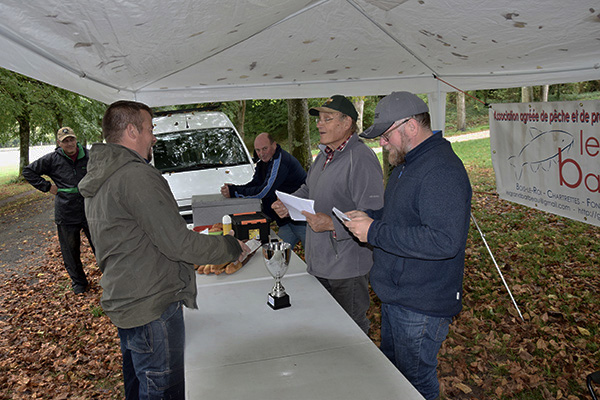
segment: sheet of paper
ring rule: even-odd
[[[291,218],[296,221],[306,221],[306,217],[300,213],[303,211],[306,211],[314,214],[314,200],[300,198],[289,194],[278,191],[275,192],[280,201],[285,205],[289,212]]]
[[[350,221],[351,219],[344,213],[335,207],[333,207],[332,210],[337,217],[343,222],[344,221]]]
[[[250,239],[245,242],[245,243],[250,249],[250,251],[242,261],[243,262],[254,255],[257,249],[261,247],[261,245],[262,245],[260,241],[256,239]]]
[[[261,248],[261,243],[259,240],[255,239],[251,239],[245,242],[245,243],[250,249],[250,254],[254,253],[260,246]]]

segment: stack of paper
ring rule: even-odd
[[[300,198],[280,191],[275,192],[280,201],[285,205],[289,212],[291,218],[296,221],[306,221],[306,217],[300,212],[305,211],[315,214],[314,207],[314,200]]]

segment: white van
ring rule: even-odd
[[[178,203],[180,213],[188,223],[192,223],[192,195],[219,194],[221,186],[225,183],[244,184],[251,180],[254,172],[254,165],[250,154],[241,137],[225,113],[213,111],[181,110],[182,111],[156,112],[153,119],[154,131],[157,142],[153,148],[153,164],[165,177]]]

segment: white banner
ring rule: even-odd
[[[496,177],[497,190],[501,198],[541,210],[594,225],[600,226],[600,101],[583,101],[577,102],[523,103],[493,104],[489,111],[491,154]]]

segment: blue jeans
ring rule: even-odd
[[[305,243],[306,231],[306,221],[291,221],[286,224],[280,227],[279,226],[278,234],[279,238],[286,242],[291,244],[292,250],[300,240],[303,244]]]
[[[439,394],[439,383],[437,377],[437,355],[442,343],[446,339],[452,319],[433,317],[407,310],[398,305],[382,304],[381,343],[380,349],[421,394],[425,399],[430,400],[438,398]]]
[[[126,400],[139,399],[184,399],[184,351],[185,333],[182,306],[179,301],[170,305],[160,318],[142,326],[129,329],[118,328],[118,332],[121,343],[121,349],[123,357],[123,371]]]

